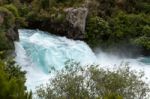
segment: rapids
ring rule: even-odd
[[[76,61],[81,63],[82,65],[91,64],[95,63],[98,64],[104,68],[111,68],[117,66],[118,66],[123,62],[128,62],[131,67],[132,68],[138,70],[143,70],[145,73],[146,77],[150,78],[150,72],[149,74],[150,68],[150,57],[140,57],[135,59],[122,57],[119,57],[119,55],[115,55],[106,53],[99,50],[99,53],[94,53],[86,43],[82,41],[76,41],[62,37],[56,36],[49,33],[37,30],[32,30],[20,29],[19,32],[19,36],[20,40],[19,42],[15,42],[16,56],[16,62],[21,66],[23,70],[27,71],[26,75],[27,79],[26,85],[29,91],[30,90],[35,91],[36,86],[38,86],[41,84],[45,84],[48,80],[50,77],[49,73],[52,68],[55,67],[55,69],[59,70],[59,69],[63,68],[64,64],[67,60],[72,59]]]

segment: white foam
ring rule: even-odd
[[[100,67],[112,69],[110,68],[115,68],[115,66],[119,66],[122,62],[129,62],[132,69],[139,70],[143,70],[148,78],[150,78],[150,72],[149,74],[150,69],[150,65],[149,64],[145,64],[139,61],[143,58],[132,59],[126,58],[122,58],[117,55],[116,55],[105,53],[99,50],[99,51],[100,52],[95,55],[92,51],[87,44],[81,41],[76,41],[68,39],[65,37],[60,37],[45,33],[45,32],[33,30],[19,30],[20,37],[20,41],[19,42],[15,42],[16,54],[17,54],[16,59],[17,63],[22,66],[22,69],[27,71],[27,76],[26,74],[27,80],[26,84],[28,89],[34,91],[36,87],[40,85],[41,84],[46,83],[50,77],[48,73],[49,69],[53,66],[57,69],[61,69],[64,65],[64,62],[68,60],[69,59],[73,59],[78,62],[82,62],[80,63],[84,65],[87,64],[91,64],[93,63],[100,64]]]

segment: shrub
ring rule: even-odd
[[[57,2],[59,6],[60,5],[64,7],[74,7],[72,6],[76,7],[82,5],[85,0],[56,0],[56,4]]]
[[[142,36],[138,38],[136,38],[133,42],[133,43],[139,46],[141,46],[147,50],[150,50],[150,37]]]
[[[119,13],[109,20],[109,24],[111,31],[109,39],[109,41],[113,42],[117,44],[124,41],[129,44],[134,45],[133,40],[137,40],[135,41],[138,42],[140,41],[136,39],[142,37],[149,37],[149,32],[150,18],[148,17],[144,14],[126,14],[123,12],[119,12]],[[141,44],[144,44],[145,47],[145,44],[143,43],[140,43],[140,46],[144,46]]]
[[[111,16],[115,11],[116,6],[115,2],[117,1],[113,0],[95,0],[99,3],[98,12],[100,17],[107,18],[107,16]]]
[[[32,97],[31,98],[31,93],[26,92],[25,81],[26,81],[25,76],[25,72],[20,70],[22,69],[19,66],[15,65],[15,62],[11,60],[6,61],[5,59],[5,62],[1,60],[0,61],[0,75],[1,73],[0,78],[0,95],[1,99],[31,99]]]
[[[12,12],[12,13],[15,17],[19,17],[18,9],[13,5],[11,4],[7,5],[2,6],[4,7],[10,11]]]
[[[122,98],[129,99],[144,99],[149,91],[149,88],[147,84],[143,81],[142,82],[142,77],[144,76],[143,72],[137,72],[130,69],[127,65],[119,67],[119,68],[112,71],[107,69],[108,70],[105,70],[96,65],[94,65],[83,67],[78,63],[74,62],[70,62],[66,64],[65,68],[61,71],[57,71],[55,76],[51,79],[49,83],[46,87],[42,86],[40,86],[37,90],[37,94],[40,98],[47,99],[67,99],[65,98],[76,99],[80,98],[83,99],[124,99]]]
[[[145,27],[144,25],[142,32],[145,36],[150,37],[150,26],[146,25]]]
[[[13,49],[13,43],[11,43],[8,39],[5,34],[5,32],[0,32],[0,51]]]
[[[4,7],[0,7],[0,13],[4,15],[3,19],[4,17],[4,22],[1,24],[0,29],[1,29],[0,32],[0,41],[1,39],[0,44],[0,51],[3,50],[8,50],[13,48],[13,42],[9,41],[7,37],[6,36],[7,29],[8,29],[13,25],[15,24],[15,17],[12,13],[12,12],[8,10],[8,9]]]
[[[3,27],[4,25],[6,30],[7,29],[11,27],[15,22],[15,17],[12,13],[12,12],[8,10],[8,9],[4,7],[0,7],[0,13],[3,13],[5,17],[4,18],[4,22]]]
[[[92,17],[88,19],[86,29],[87,39],[89,44],[93,47],[101,44],[108,39],[108,34],[109,36],[110,30],[109,23],[103,19],[97,16],[96,17]]]

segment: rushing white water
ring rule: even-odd
[[[24,29],[20,30],[19,31],[20,42],[15,42],[16,54],[17,54],[16,59],[17,63],[22,66],[22,69],[27,71],[27,80],[26,84],[28,89],[34,91],[36,86],[46,83],[50,77],[49,72],[53,66],[56,69],[61,69],[64,65],[64,64],[68,59],[72,59],[85,65],[85,64],[89,64],[94,63],[99,64],[104,68],[111,68],[116,65],[117,66],[123,62],[129,62],[133,69],[142,70],[144,70],[147,77],[150,77],[150,72],[149,74],[150,68],[150,58],[146,58],[142,57],[136,59],[122,58],[117,55],[112,55],[105,53],[101,51],[95,55],[92,51],[87,44],[81,41],[76,41],[68,39],[65,37],[60,37],[49,34],[48,33],[37,30],[22,30]]]

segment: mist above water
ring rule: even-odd
[[[18,64],[22,67],[22,69],[27,71],[26,78],[27,76],[27,80],[26,84],[29,91],[30,89],[34,91],[36,86],[38,86],[47,82],[50,77],[49,72],[54,66],[56,70],[61,70],[59,69],[63,68],[64,64],[67,60],[72,59],[75,61],[79,62],[83,65],[92,64],[98,64],[102,67],[107,69],[108,68],[110,69],[118,66],[122,63],[124,63],[128,62],[130,67],[133,69],[138,70],[142,70],[146,73],[146,77],[150,77],[150,72],[149,74],[150,68],[150,57],[143,57],[131,58],[121,57],[121,56],[117,54],[109,53],[104,52],[99,49],[98,49],[95,54],[91,49],[85,42],[81,41],[76,41],[69,39],[65,37],[61,37],[50,34],[49,33],[37,30],[30,30],[20,29],[19,32],[20,41],[19,42],[15,42],[16,54],[16,60]]]

